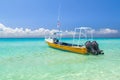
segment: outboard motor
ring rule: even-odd
[[[89,41],[88,40],[85,44],[86,47],[88,52],[93,54],[96,55],[101,54],[105,54],[102,52],[103,51],[99,49],[99,46],[97,42],[95,41],[91,42]]]
[[[92,42],[89,41],[88,40],[85,44],[86,47],[88,52],[95,55],[99,55],[98,54],[96,51],[96,49],[95,51],[92,45]]]
[[[95,50],[97,54],[104,54],[102,50],[99,49],[99,44],[95,41],[93,41],[92,44],[93,49]]]
[[[88,52],[91,52],[92,48],[92,45],[90,41],[87,41],[85,44],[86,47]]]

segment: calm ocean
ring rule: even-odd
[[[99,43],[100,49],[104,50],[105,55],[97,55],[99,56],[91,55],[86,55],[76,54],[71,52],[67,52],[51,48],[45,43],[43,38],[38,39],[33,38],[29,38],[17,39],[16,38],[12,39],[8,38],[10,39],[0,39],[0,80],[120,80],[120,38],[96,38],[95,40]],[[68,38],[64,39],[63,40],[63,41],[70,42],[72,42],[72,39]]]

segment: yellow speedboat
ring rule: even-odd
[[[55,37],[54,36],[46,38],[45,39],[46,42],[50,47],[58,49],[72,52],[76,53],[85,54],[91,53],[95,55],[102,54],[104,54],[102,50],[99,49],[99,46],[97,42],[96,41],[92,41],[91,43],[91,41],[87,41],[84,45],[79,45],[80,41],[79,43],[82,34],[83,37],[83,32],[84,32],[85,39],[86,37],[87,39],[87,35],[86,34],[90,32],[86,31],[91,29],[87,27],[81,27],[79,28],[75,28],[75,34],[73,36],[73,42],[76,42],[74,41],[75,35],[77,30],[79,30],[78,44],[72,44],[74,43],[70,44],[72,43],[61,42]],[[92,34],[90,34],[91,36],[92,39]],[[84,31],[82,32],[83,29]]]

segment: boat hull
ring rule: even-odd
[[[87,49],[84,47],[72,46],[67,46],[53,43],[46,41],[49,46],[54,48],[63,50],[77,53],[83,54],[87,54]]]

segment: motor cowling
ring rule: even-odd
[[[88,40],[85,44],[86,47],[88,52],[91,52],[92,46],[91,42],[89,41]]]
[[[98,54],[104,54],[102,50],[99,49],[99,44],[95,41],[93,41],[92,44],[93,49],[96,51],[97,51]]]

